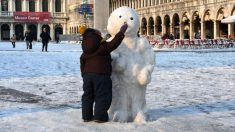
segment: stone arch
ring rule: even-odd
[[[61,24],[57,24],[56,26],[55,24],[54,33],[54,37],[56,40],[60,38],[58,37],[63,34],[63,26]]]
[[[147,35],[147,21],[145,17],[144,16],[141,20],[141,34],[143,35]]]
[[[10,26],[7,24],[2,24],[1,27],[1,39],[4,40],[10,40]]]
[[[155,26],[156,32],[155,30],[156,34],[161,35],[162,33],[162,20],[160,16],[157,16],[155,22]]]
[[[188,12],[184,12],[182,16],[182,21],[181,19],[182,23],[183,33],[183,38],[185,39],[189,39],[190,37],[190,17]]]
[[[222,22],[220,21],[228,16],[228,12],[226,16],[226,9],[223,7],[221,7],[216,13],[216,20],[217,28],[216,26],[217,30],[216,35],[215,37],[219,37],[228,38],[228,24],[220,23]]]
[[[208,9],[204,11],[203,16],[203,21],[206,21],[213,20],[213,18],[212,13],[210,9]]]
[[[164,16],[164,20],[165,32],[166,34],[170,34],[170,25],[171,21],[170,20],[170,16],[168,14]]]
[[[225,8],[224,7],[220,7],[222,8],[219,8],[216,12],[215,20],[220,20],[224,19],[224,18],[229,16]]]
[[[30,24],[29,26],[28,24],[28,29],[29,29],[33,36],[33,39],[36,40],[37,40],[37,26],[34,24]]]
[[[209,9],[205,10],[205,11],[203,15],[204,27],[204,31],[205,31],[203,36],[204,36],[204,34],[207,39],[211,39],[214,38],[214,26],[213,19],[213,15],[210,9]]]
[[[15,30],[16,39],[19,40],[23,40],[24,36],[24,28],[22,24],[16,24],[14,28]]]
[[[215,20],[218,20],[221,16],[222,14],[224,17],[228,17],[229,16],[229,12],[228,9],[224,8],[226,7],[221,6],[217,8],[215,12],[215,18],[214,16]]]
[[[150,17],[148,21],[148,34],[150,35],[154,35],[154,21],[153,17]]]
[[[234,15],[235,15],[235,6],[234,6],[231,11],[231,16]]]
[[[179,39],[180,37],[180,26],[179,28],[180,24],[180,18],[178,14],[176,13],[175,13],[172,18],[172,22],[173,26],[172,24],[173,32],[173,34],[176,39]]]
[[[192,30],[194,37],[194,38],[199,39],[201,38],[201,22],[202,22],[199,11],[194,11],[192,15],[192,18],[191,19],[193,23],[192,26],[193,26]]]

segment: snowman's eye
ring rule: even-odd
[[[133,20],[133,17],[131,17],[130,20]]]
[[[120,14],[119,18],[123,17],[121,16]]]

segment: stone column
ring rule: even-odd
[[[63,10],[62,10],[64,14],[66,14],[67,11],[66,10],[67,5],[66,7],[67,3],[67,0],[63,0],[63,4],[62,8],[63,6]],[[65,15],[64,15],[64,16],[65,16]]]
[[[194,27],[194,22],[190,21],[190,31],[189,36],[190,34],[190,39],[194,39],[194,29],[193,31]]]
[[[180,23],[179,27],[180,29],[179,28],[180,32],[180,39],[184,39],[184,27],[183,29],[184,25],[183,23]]]
[[[54,25],[52,24],[50,24],[50,35],[52,40],[54,40]]]
[[[219,27],[218,24],[218,22],[216,20],[212,22],[214,22],[214,38],[215,40],[218,36],[218,32],[217,28]]]
[[[12,0],[8,0],[8,11],[10,12],[14,11],[12,9],[13,5],[12,7],[13,3],[12,5]]]
[[[107,32],[107,21],[109,17],[109,1],[107,0],[95,0],[94,3],[94,28],[95,28],[101,31],[101,32],[105,32],[103,33]],[[100,17],[101,16],[103,17]]]
[[[22,11],[28,11],[28,0],[23,0],[22,3]]]
[[[142,24],[141,26],[141,20],[139,20],[140,30],[139,29],[139,34],[142,35],[142,26],[141,28]],[[142,18],[142,16],[139,16],[139,18]]]
[[[234,38],[234,24],[228,24],[228,39],[229,37]]]
[[[169,27],[170,25],[170,34],[173,34],[174,30],[174,26],[173,23],[170,23]]]
[[[41,6],[42,8],[42,2],[43,1],[39,0],[34,1],[36,2],[36,12],[41,12],[42,10]]]
[[[24,35],[25,33],[26,32],[28,28],[27,29],[27,24],[24,24]]]
[[[204,39],[205,37],[205,28],[204,23],[205,22],[201,21],[201,39]]]
[[[37,25],[37,39],[40,40],[41,38],[40,39],[41,29],[41,24],[39,22]]]
[[[13,13],[16,9],[15,8],[15,0],[12,0],[12,11]]]
[[[48,2],[49,8],[49,12],[51,12],[51,16],[54,16],[54,9],[55,3],[53,1],[55,0],[49,0]]]
[[[63,24],[63,34],[67,34],[67,25],[65,24]]]
[[[10,37],[12,37],[14,33],[14,26],[12,22],[10,25]]]
[[[163,22],[162,27],[162,34],[163,36],[166,32],[166,26]]]
[[[147,24],[147,28],[146,35],[149,36],[150,34],[149,19],[149,17],[146,18]]]

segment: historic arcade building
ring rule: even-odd
[[[235,38],[235,28],[234,24],[225,24],[221,23],[221,20],[229,16],[235,15],[235,0],[110,0],[110,12],[117,8],[123,6],[128,6],[136,9],[140,17],[140,33],[143,35],[155,35],[174,34],[175,38],[184,39],[194,38],[196,33],[199,33],[202,39],[207,38],[215,38],[213,39],[222,38]]]
[[[54,39],[56,34],[63,34],[67,33],[67,24],[66,24],[68,19],[67,12],[67,0],[0,0],[0,40],[9,40],[12,35],[16,33],[17,39],[18,40],[22,40],[25,32],[26,32],[29,28],[34,35],[34,40],[39,40],[40,38],[39,36],[41,32],[43,27],[47,28],[48,31],[53,39]]]
[[[68,6],[68,13],[69,21],[67,23],[68,30],[68,34],[78,34],[79,25],[84,24],[85,24],[89,27],[94,27],[93,13],[92,8],[93,10],[93,4],[94,4],[93,0],[69,0],[68,3],[67,8]],[[85,8],[80,5],[89,5],[91,9],[90,9],[92,12],[92,14],[87,13],[86,15],[83,13],[79,12],[79,8]]]

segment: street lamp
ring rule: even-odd
[[[93,5],[91,4],[87,4],[87,2],[83,2],[85,3],[80,4],[77,11],[81,14],[83,15],[85,25],[88,27],[89,27],[89,22],[87,25],[87,18],[88,20],[87,15],[92,15],[93,14],[93,10],[91,9],[93,9]]]

